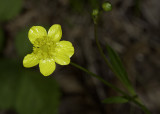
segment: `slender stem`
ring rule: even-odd
[[[96,44],[101,55],[104,60],[112,72],[116,75],[118,74],[113,70],[113,69],[111,65],[106,57],[100,44],[98,39],[97,32],[97,23],[94,23],[94,34],[96,42]]]
[[[139,100],[133,99],[132,98],[132,102],[133,102],[137,105],[147,114],[151,114],[151,113],[146,106],[139,102]]]
[[[96,44],[101,55],[104,60],[110,69],[114,74],[115,75],[118,77],[120,77],[118,75],[114,70],[112,66],[106,57],[100,44],[98,39],[97,32],[97,22],[95,23],[94,21],[94,34],[96,42]],[[134,90],[131,91],[131,89],[128,89],[128,86],[127,88],[121,80],[120,78],[121,83],[122,82],[124,86],[123,87],[128,91],[132,94],[130,95],[135,95],[136,94]],[[95,19],[95,21],[96,21],[96,20]]]
[[[98,79],[106,85],[111,88],[117,92],[121,93],[123,95],[128,96],[128,94],[127,94],[115,86],[105,80],[99,76],[90,71],[79,65],[72,62],[70,62],[71,65],[81,70],[94,77]]]
[[[117,74],[113,69],[111,65],[106,57],[100,44],[98,39],[97,32],[97,23],[98,22],[94,23],[94,33],[96,44],[101,55],[104,60],[112,72],[117,76]],[[126,88],[126,87],[125,86],[125,88]]]
[[[102,49],[98,40],[97,33],[97,23],[94,23],[94,33],[97,46],[101,55],[105,61],[106,63],[110,68],[114,73],[114,71],[112,69],[112,67],[107,59],[104,54]]]
[[[97,31],[97,22],[94,22],[94,33],[97,46],[101,55],[102,56],[106,63],[114,74],[117,75],[117,74],[113,69],[111,65],[108,60],[104,54],[100,44],[98,40]],[[141,103],[137,100],[136,100],[132,97],[129,95],[125,93],[126,94],[121,93],[126,96],[127,96],[129,100],[133,102],[140,107],[141,107],[142,110],[147,114],[151,114],[151,112],[146,108],[148,107],[146,107]],[[96,20],[95,20],[93,21],[98,21]]]
[[[130,101],[134,102],[134,103],[142,108],[146,114],[151,114],[147,108],[142,104],[138,101],[136,100],[135,99],[135,98],[130,96],[126,93],[115,86],[105,80],[99,76],[90,71],[79,65],[75,63],[71,62],[70,63],[71,65],[81,70],[94,77],[98,79],[106,85],[111,88],[117,92],[118,92],[127,97]]]

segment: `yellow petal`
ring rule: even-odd
[[[62,53],[56,53],[55,58],[54,58],[56,63],[60,64],[61,65],[68,65],[70,62],[70,58],[66,55]]]
[[[67,41],[61,41],[57,43],[57,46],[55,50],[57,54],[58,53],[66,55],[70,58],[74,53],[74,48],[71,42]]]
[[[47,59],[43,60],[40,60],[39,66],[40,68],[40,72],[45,76],[50,76],[48,75],[52,74],[56,67],[55,62],[53,59]]]
[[[61,38],[62,37],[62,33],[61,26],[59,24],[55,24],[51,26],[48,32],[48,37],[50,37],[54,42],[58,42]]]
[[[41,26],[33,26],[29,31],[28,36],[31,43],[34,44],[34,41],[38,38],[43,38],[47,36],[47,34],[46,29]]]
[[[32,67],[38,64],[39,62],[39,60],[37,56],[33,53],[26,55],[23,60],[23,66],[27,68]]]

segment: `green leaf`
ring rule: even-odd
[[[16,96],[16,106],[15,104],[18,113],[23,114],[57,114],[59,101],[60,91],[59,93],[59,88],[55,80],[51,77],[45,77],[41,75],[38,72],[38,74],[35,72],[27,72],[29,71],[22,73],[22,78],[21,78],[18,92]]]
[[[0,74],[0,109],[8,109],[12,107],[14,103],[15,95],[17,88],[17,84],[19,81],[19,76],[21,76],[17,74],[21,74],[19,72],[19,68],[16,62],[9,60],[4,59],[0,59],[0,64],[1,62],[0,69],[1,69]]]
[[[59,102],[60,94],[59,87],[56,81],[53,77],[46,77],[42,76],[39,72],[24,70],[25,69],[21,67],[21,64],[20,64],[15,61],[0,59],[1,67],[0,65],[1,70],[0,75],[0,101],[0,109],[16,109],[14,110],[20,114],[57,114]]]
[[[0,26],[0,51],[1,53],[4,43],[4,34],[2,28]]]
[[[110,61],[111,66],[113,70],[116,74],[117,78],[126,86],[131,93],[132,94],[134,95],[135,93],[134,89],[129,79],[128,80],[128,75],[122,63],[120,58],[116,52],[108,45],[106,46],[107,48],[107,50]]]
[[[117,96],[115,97],[111,97],[107,98],[102,101],[104,103],[110,104],[114,103],[118,104],[119,103],[127,103],[129,101],[127,99],[122,96]]]
[[[16,50],[18,54],[20,57],[24,57],[26,55],[30,53],[32,53],[33,49],[33,46],[30,42],[28,38],[28,34],[29,28],[24,28],[26,29],[23,29],[17,33],[15,40],[15,42]]]
[[[11,19],[15,17],[20,11],[22,7],[22,0],[8,0],[10,1],[6,0],[0,0],[0,20],[2,21]]]

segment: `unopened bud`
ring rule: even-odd
[[[92,16],[97,16],[99,12],[99,10],[97,9],[93,9]]]
[[[103,10],[106,11],[111,11],[112,9],[112,5],[108,2],[104,2],[102,5]]]

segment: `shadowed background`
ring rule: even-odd
[[[106,80],[121,88],[123,88],[121,84],[111,72],[98,52],[94,38],[94,33],[93,24],[91,16],[92,9],[100,7],[104,0],[7,0],[0,0],[0,114],[131,114],[144,114],[137,106],[128,103],[124,104],[105,104],[101,103],[102,100],[110,96],[114,96],[119,95],[96,79],[77,69],[70,65],[66,66],[57,65],[55,72],[49,77],[45,77],[40,74],[38,66],[28,69],[24,68],[22,65],[23,57],[27,54],[32,52],[32,45],[28,39],[28,32],[31,27],[39,25],[44,27],[48,30],[51,25],[56,24],[60,24],[62,27],[62,40],[67,40],[73,43],[75,49],[75,53],[71,59],[71,61],[79,64],[84,67],[101,76]],[[113,8],[111,12],[104,12],[99,20],[98,33],[98,38],[107,56],[107,52],[105,46],[107,42],[120,56],[129,75],[129,77],[143,103],[150,109],[153,114],[160,114],[160,59],[159,61],[160,55],[160,0],[110,0]]]

